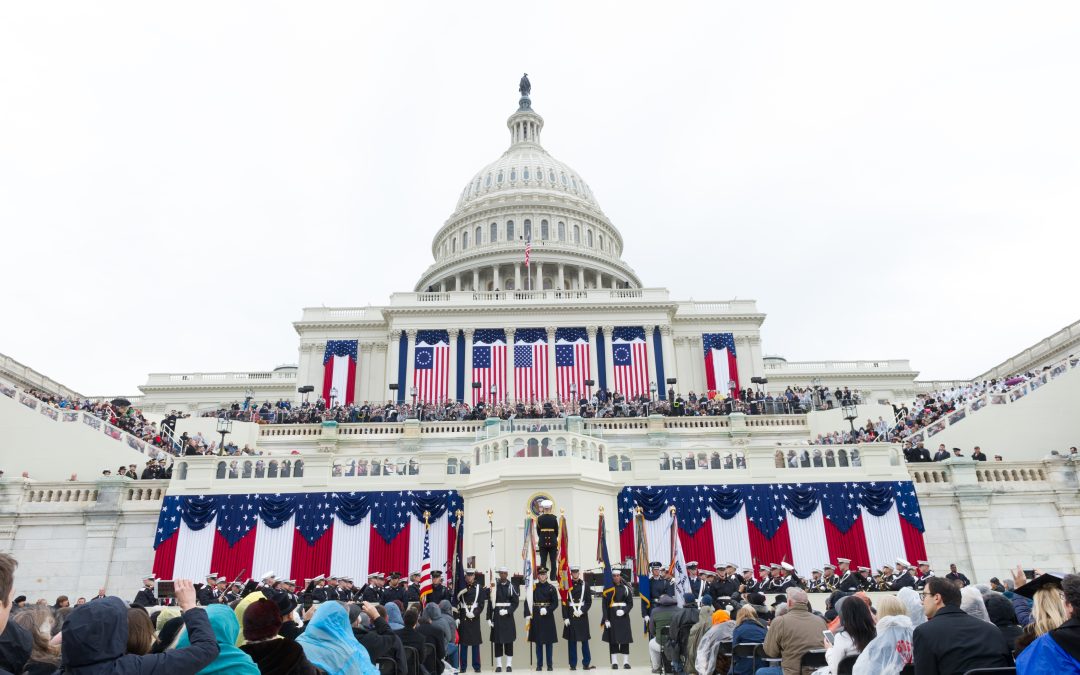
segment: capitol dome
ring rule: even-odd
[[[519,100],[519,108],[507,121],[512,144],[500,157],[477,172],[464,187],[454,211],[433,238],[432,251],[435,261],[417,282],[415,291],[583,290],[591,288],[639,288],[642,284],[634,271],[621,258],[623,246],[622,236],[604,214],[589,186],[577,171],[550,155],[540,143],[544,119],[533,110],[527,94]],[[524,263],[526,241],[531,243],[530,266],[526,271]]]

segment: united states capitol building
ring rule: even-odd
[[[229,441],[262,455],[175,457],[171,481],[97,477],[101,468],[144,463],[156,448],[104,432],[86,420],[57,418],[25,391],[81,396],[12,359],[0,361],[0,384],[16,391],[0,397],[0,416],[6,428],[0,487],[0,545],[41,576],[27,594],[94,593],[103,585],[112,593],[132,596],[154,561],[163,498],[187,495],[452,490],[462,498],[464,550],[485,565],[492,540],[498,563],[520,569],[524,515],[540,494],[568,516],[572,560],[593,567],[599,512],[608,513],[608,547],[619,557],[620,492],[628,486],[847,483],[911,483],[920,507],[926,551],[933,568],[945,571],[951,563],[982,581],[1016,566],[1080,569],[1080,460],[1046,455],[1076,444],[1075,407],[1080,381],[1069,358],[1080,342],[1080,326],[1073,325],[971,379],[977,381],[1032,372],[1023,394],[969,405],[921,438],[932,451],[939,444],[1005,455],[1001,463],[957,459],[930,464],[905,464],[900,443],[809,446],[822,433],[895,416],[892,403],[909,403],[920,393],[964,386],[964,382],[923,382],[906,359],[794,362],[766,354],[760,332],[766,316],[752,299],[683,300],[672,297],[660,280],[644,279],[622,259],[624,239],[581,174],[544,150],[545,119],[533,108],[527,87],[508,120],[509,147],[464,183],[456,206],[431,239],[433,261],[409,290],[394,294],[382,305],[304,308],[295,322],[298,355],[282,354],[284,366],[260,372],[152,373],[131,401],[150,419],[159,421],[172,410],[190,414],[175,431],[217,440],[217,420],[200,414],[247,401],[317,401],[352,405],[452,401],[486,404],[588,399],[601,390],[666,403],[673,396],[727,397],[732,389],[847,388],[857,396],[857,409],[775,409],[703,416],[585,417],[573,414],[547,419],[469,419],[433,421],[412,416],[383,422],[231,423]],[[733,557],[715,550],[715,562]],[[71,554],[57,562],[57,549]]]

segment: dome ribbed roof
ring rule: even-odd
[[[516,143],[500,157],[480,170],[466,185],[459,199],[455,211],[460,211],[489,196],[502,196],[510,192],[546,193],[576,200],[580,206],[597,212],[601,211],[590,188],[578,173],[564,163],[556,159],[536,143]]]

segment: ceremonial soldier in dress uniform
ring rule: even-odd
[[[838,558],[839,578],[836,589],[845,592],[854,592],[862,589],[862,581],[856,571],[850,570],[850,559],[844,558]]]
[[[539,566],[557,570],[557,561],[559,542],[559,522],[557,517],[551,513],[554,504],[549,500],[545,499],[540,502],[542,513],[537,517],[536,524],[538,536],[539,560]]]
[[[742,568],[742,576],[739,591],[744,595],[756,591],[757,583],[753,575],[753,568]]]
[[[591,663],[591,655],[589,646],[590,630],[588,612],[591,606],[591,594],[590,590],[581,577],[580,567],[576,565],[570,567],[571,578],[567,601],[563,605],[562,610],[564,627],[563,632],[563,637],[568,643],[568,655],[570,670],[577,670],[577,660],[578,643],[581,643],[582,670],[591,670],[595,668]]]
[[[868,567],[863,566],[859,566],[855,578],[858,586],[853,590],[871,590],[874,588],[874,584],[870,576],[872,570]],[[839,590],[845,590],[843,587]]]
[[[382,603],[387,604],[395,600],[400,600],[403,604],[407,604],[407,595],[405,586],[401,584],[401,574],[398,572],[392,572],[390,575],[389,585],[383,589],[382,596]]]
[[[614,567],[612,571],[614,586],[610,594],[602,603],[602,614],[604,621],[604,630],[602,634],[602,640],[609,643],[612,666],[613,670],[618,668],[617,661],[618,655],[622,655],[623,669],[630,669],[629,660],[629,648],[633,640],[633,633],[629,617],[629,613],[633,605],[633,590],[622,581],[622,568]]]
[[[546,664],[547,671],[553,670],[553,645],[558,639],[555,620],[556,610],[560,605],[560,599],[557,588],[548,581],[548,569],[542,566],[537,568],[537,580],[533,588],[531,603],[526,599],[526,615],[530,617],[528,632],[528,640],[536,645],[537,671],[542,670]]]
[[[802,586],[802,582],[795,569],[791,564],[784,562],[779,565],[781,571],[778,576],[779,582],[778,586],[774,585],[774,589],[778,591],[784,591],[788,588]]]
[[[915,583],[915,577],[911,574],[910,567],[910,563],[903,559],[897,558],[896,560],[897,570],[895,575],[893,575],[889,588],[890,591],[898,591],[902,588],[908,587],[909,588],[913,587]]]
[[[453,602],[453,598],[451,593],[447,587],[443,584],[443,574],[441,570],[433,570],[431,573],[432,588],[430,593],[427,597],[427,603],[433,603],[438,604],[443,600],[447,600]]]
[[[419,582],[421,576],[419,572],[412,572],[409,574],[408,583],[405,592],[405,600],[406,604],[416,602],[420,602],[420,589]]]
[[[326,602],[329,598],[329,591],[327,586],[325,577],[321,575],[309,580],[308,589],[311,594],[312,601],[320,604]]]
[[[891,565],[885,564],[882,567],[878,575],[874,579],[874,588],[871,590],[884,591],[889,591],[892,580],[894,575],[894,571]]]
[[[468,567],[465,571],[466,587],[458,592],[456,598],[456,609],[459,640],[459,672],[464,672],[467,668],[468,663],[469,647],[472,648],[472,664],[474,672],[480,672],[480,646],[482,639],[480,614],[488,601],[487,589],[480,587],[475,581],[475,570]]]
[[[919,572],[913,588],[919,591],[923,590],[929,578],[935,576],[928,561],[918,560]]]
[[[769,570],[769,575],[767,581],[766,580],[765,592],[772,593],[780,592],[784,590],[783,584],[783,580],[781,576],[782,568],[779,563],[771,563]]]
[[[509,579],[509,571],[505,566],[497,569],[498,579],[492,586],[490,593],[491,599],[487,608],[487,618],[490,628],[490,639],[494,647],[495,673],[502,672],[502,663],[505,655],[506,672],[512,672],[513,643],[516,639],[516,629],[515,614],[519,601],[519,594]]]
[[[268,598],[273,597],[274,589],[276,582],[276,576],[274,572],[268,570],[261,578],[261,580],[256,589],[257,591],[261,591]]]
[[[139,590],[132,604],[140,607],[147,608],[159,605],[158,600],[155,595],[155,581],[156,577],[152,574],[142,577],[143,588]]]
[[[348,602],[354,599],[355,590],[352,578],[343,576],[344,577],[339,577],[338,590],[338,600],[342,602]]]
[[[220,576],[217,580],[216,586],[214,590],[215,603],[226,603],[225,597],[227,592],[227,580]]]
[[[379,575],[376,571],[368,575],[367,583],[361,588],[360,597],[362,601],[374,604],[382,604],[382,599],[381,589],[378,584],[378,579]]]
[[[835,573],[835,567],[830,564],[823,565],[823,571],[822,582],[825,587],[827,592],[832,592],[836,590],[839,579]]]
[[[716,564],[716,579],[708,591],[714,602],[714,606],[719,607],[718,602],[720,598],[730,598],[734,592],[738,592],[740,584],[739,580],[734,577],[734,566],[727,564]]]
[[[690,591],[695,597],[695,601],[699,603],[702,595],[706,594],[707,586],[705,579],[700,574],[698,568],[698,563],[695,561],[690,561],[686,563],[686,569]]]
[[[767,565],[759,565],[759,576],[755,590],[766,594],[770,591],[771,577],[771,568]]]
[[[641,613],[647,626],[651,618],[651,611],[661,596],[666,594],[671,595],[673,592],[671,582],[663,577],[661,573],[663,568],[660,562],[654,561],[649,564],[651,574],[649,578],[650,587],[649,588],[649,607],[642,603]]]
[[[204,606],[208,606],[217,602],[214,591],[216,586],[217,576],[214,572],[206,576],[206,582],[197,592],[196,596],[197,604]]]
[[[240,591],[242,587],[239,582],[233,582],[229,586],[224,595],[223,601],[226,605],[241,599]]]
[[[818,569],[812,569],[812,578],[808,581],[806,590],[809,592],[829,592],[825,586],[822,577],[822,570]]]

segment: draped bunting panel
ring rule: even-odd
[[[358,356],[358,340],[329,340],[324,351],[324,371],[323,384],[321,392],[323,400],[330,404],[336,390],[336,398],[334,402],[347,405],[354,403],[356,384]]]
[[[674,505],[678,515],[681,542],[688,558],[709,566],[729,562],[743,568],[782,562],[792,563],[802,575],[842,557],[851,559],[853,564],[877,567],[900,558],[910,561],[926,558],[921,510],[911,481],[879,482],[658,486],[627,486],[618,497],[621,558],[634,556],[633,510],[640,507],[646,520],[650,558],[668,565],[672,556],[670,537],[656,536],[671,521],[670,510]]]
[[[154,573],[161,578],[193,578],[197,580],[212,572],[230,578],[257,578],[268,572],[301,582],[321,574],[349,575],[362,583],[370,571],[407,573],[419,569],[422,552],[416,545],[416,535],[423,536],[424,512],[429,514],[433,566],[445,569],[452,544],[451,531],[464,502],[455,490],[421,491],[323,492],[280,494],[257,494],[166,496],[160,512],[156,537]]]

